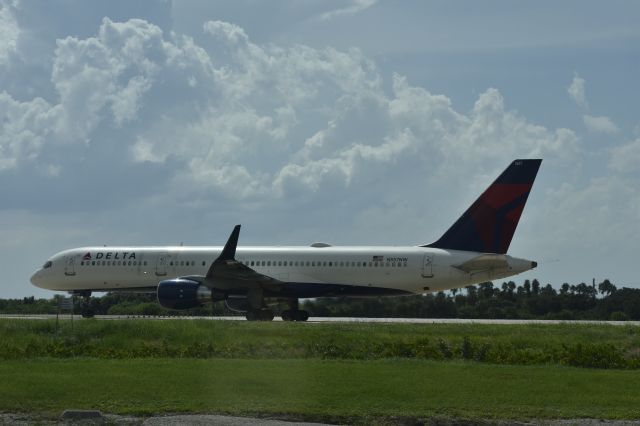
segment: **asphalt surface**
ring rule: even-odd
[[[338,317],[310,317],[307,323],[395,323],[418,324],[501,324],[505,325],[522,324],[586,324],[624,326],[640,326],[640,321],[585,321],[563,320],[525,320],[503,319],[453,319],[431,318],[360,318]],[[159,320],[192,320],[197,319],[206,320],[229,321],[247,321],[243,316],[213,316],[209,317],[191,316],[137,316],[115,315],[96,315],[94,319],[101,320],[130,320],[134,319]],[[56,319],[56,314],[36,315],[26,315],[0,314],[0,318],[27,319]],[[60,319],[71,319],[71,314],[60,315]],[[72,320],[86,320],[79,315],[74,315]],[[283,321],[278,316],[273,321]]]

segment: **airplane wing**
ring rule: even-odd
[[[234,289],[247,289],[263,287],[275,290],[279,288],[282,282],[272,277],[259,273],[251,268],[241,263],[235,259],[235,254],[239,236],[241,225],[236,225],[232,232],[219,257],[213,262],[205,276],[194,276],[182,277],[197,281],[209,287],[225,290]]]
[[[509,264],[505,255],[499,254],[482,254],[453,267],[468,273],[474,273],[492,270],[505,270],[509,268]]]

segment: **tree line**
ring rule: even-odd
[[[619,289],[607,279],[596,285],[581,283],[576,285],[564,284],[557,289],[549,284],[542,286],[539,280],[526,280],[519,286],[513,281],[504,282],[500,285],[489,282],[450,291],[409,296],[365,298],[323,298],[306,300],[300,306],[314,316],[361,317],[453,318],[506,319],[614,320],[640,320],[640,289],[623,287]],[[236,315],[221,302],[198,308],[181,311],[167,310],[158,305],[155,294],[108,293],[101,297],[91,297],[90,306],[95,314],[142,315],[187,315],[191,316]],[[19,299],[0,299],[0,314],[56,314],[62,295],[56,295],[50,299],[37,299],[30,297]],[[79,314],[83,300],[77,296],[74,300],[74,311]],[[279,312],[284,306],[274,306],[274,311]]]

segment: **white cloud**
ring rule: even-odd
[[[5,92],[0,92],[0,150],[0,172],[13,169],[20,166],[25,162],[29,162],[36,159],[47,139],[55,134],[56,123],[59,119],[61,112],[60,108],[53,107],[41,98],[37,98],[31,101],[23,102],[15,100]]]
[[[241,45],[245,46],[249,43],[249,38],[242,28],[234,24],[221,21],[208,21],[203,24],[203,31],[215,37],[219,37],[223,38],[232,45]]]
[[[568,88],[568,92],[571,97],[576,103],[580,107],[584,109],[588,109],[588,104],[586,99],[586,95],[585,80],[581,78],[576,74],[573,79],[571,84]]]
[[[20,30],[11,9],[15,7],[15,2],[11,2],[8,0],[2,0],[0,3],[0,67],[8,64],[11,54],[16,53],[18,39],[20,35]]]
[[[345,7],[338,8],[324,13],[320,15],[320,19],[327,20],[332,19],[336,17],[355,14],[367,9],[375,4],[378,0],[349,0],[350,5]]]
[[[387,94],[376,66],[357,49],[344,52],[329,48],[262,46],[253,43],[241,27],[221,21],[206,22],[202,29],[218,43],[208,53],[189,38],[164,33],[161,29],[138,18],[118,24],[105,17],[96,36],[83,39],[68,37],[58,41],[51,79],[59,96],[59,105],[39,104],[38,114],[50,117],[48,130],[52,143],[83,143],[87,156],[98,149],[90,147],[95,139],[115,147],[126,143],[128,149],[112,151],[113,161],[172,165],[174,171],[169,177],[175,187],[187,187],[238,200],[267,200],[301,194],[348,192],[356,185],[380,185],[382,174],[405,168],[415,175],[448,176],[450,168],[481,162],[490,174],[514,157],[551,156],[560,159],[570,157],[578,150],[578,138],[568,129],[551,130],[531,122],[507,109],[499,90],[489,89],[478,98],[471,113],[456,112],[449,98],[409,84],[405,77],[394,75],[392,92]],[[18,151],[4,141],[4,168],[13,167]],[[43,135],[33,138],[26,158],[35,158],[43,146]],[[56,164],[56,175],[64,172],[64,164]],[[120,142],[120,129],[129,135]]]
[[[623,173],[639,172],[640,158],[640,138],[629,143],[613,148],[611,152],[611,157],[609,163],[609,167],[616,171]]]
[[[590,132],[601,133],[610,133],[608,134],[617,133],[619,129],[608,117],[604,116],[598,116],[584,115],[583,118],[585,125]]]
[[[616,175],[591,178],[585,186],[578,186],[566,183],[547,190],[548,196],[544,211],[540,212],[544,221],[552,226],[545,235],[541,235],[548,247],[553,247],[555,242],[567,240],[580,249],[578,255],[590,250],[605,258],[611,258],[611,249],[602,241],[636,241],[640,236],[640,227],[628,225],[640,222],[640,188],[631,181]],[[552,248],[554,255],[561,255],[565,257],[576,256],[576,253],[558,253],[563,249],[561,244],[558,248]]]

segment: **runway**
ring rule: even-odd
[[[536,324],[543,325],[572,324],[626,326],[640,326],[640,321],[590,321],[568,320],[546,320],[524,319],[470,319],[448,318],[364,318],[342,317],[311,317],[306,323],[373,323],[426,324],[480,324],[511,325]],[[247,321],[243,316],[138,316],[116,315],[95,315],[94,320],[156,320],[160,321],[183,320],[241,321]],[[37,320],[56,319],[56,314],[25,315],[21,314],[0,314],[0,318],[31,320]],[[66,320],[82,321],[87,320],[79,315],[60,314],[59,319]],[[276,317],[274,322],[282,322],[282,318]]]

